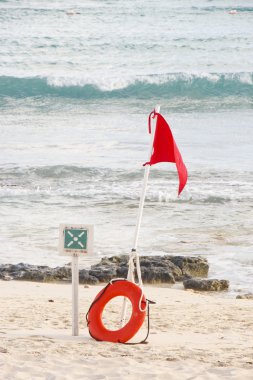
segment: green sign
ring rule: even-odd
[[[87,250],[87,242],[88,232],[87,230],[79,229],[72,229],[66,228],[64,231],[64,249],[71,250]]]
[[[60,255],[69,255],[74,256],[72,255],[85,256],[93,256],[94,232],[94,225],[84,224],[60,224],[59,233],[59,244],[58,246]]]

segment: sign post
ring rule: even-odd
[[[79,298],[78,294],[79,278],[79,271],[78,258],[79,258],[77,254],[73,254],[72,257],[72,335],[74,336],[78,336],[79,334]]]
[[[89,256],[93,254],[94,226],[92,225],[70,225],[60,224],[59,247],[59,251],[60,255],[72,255],[72,336],[79,336],[79,305],[78,303],[79,299],[78,295],[79,277],[79,263],[78,265],[79,256]]]

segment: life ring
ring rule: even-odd
[[[118,280],[113,280],[104,288],[98,294],[91,305],[86,317],[88,328],[91,336],[95,339],[101,341],[124,343],[130,340],[138,331],[142,325],[145,319],[147,302],[141,288],[128,280],[120,279]],[[112,299],[119,296],[122,296],[129,299],[132,305],[132,313],[129,320],[121,329],[115,330],[108,330],[104,325],[102,321],[102,313],[107,303]]]

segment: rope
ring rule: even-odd
[[[143,284],[141,274],[140,262],[139,257],[137,254],[136,249],[133,248],[129,256],[129,263],[128,261],[129,269],[130,273],[134,273],[134,269],[135,269],[133,260],[135,259],[136,261],[135,263],[137,276],[138,280],[138,284],[142,291],[141,296],[139,302],[139,310],[142,312],[146,311],[147,307],[147,304],[143,310],[142,307],[141,307],[143,295]]]
[[[147,303],[147,318],[148,322],[147,331],[146,337],[141,341],[139,342],[135,342],[131,343],[118,341],[118,343],[126,345],[131,345],[146,344],[148,343],[147,340],[149,336],[150,330],[150,305],[152,304],[156,304],[156,302],[146,299]]]

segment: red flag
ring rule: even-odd
[[[168,124],[161,114],[157,113],[154,110],[149,116],[149,133],[151,133],[151,116],[157,117],[157,121],[154,139],[153,144],[153,151],[149,162],[147,162],[143,165],[149,164],[150,166],[160,162],[171,162],[176,164],[177,169],[178,173],[179,181],[178,195],[180,195],[186,184],[188,175],[187,170],[177,146],[172,134],[172,133]]]

